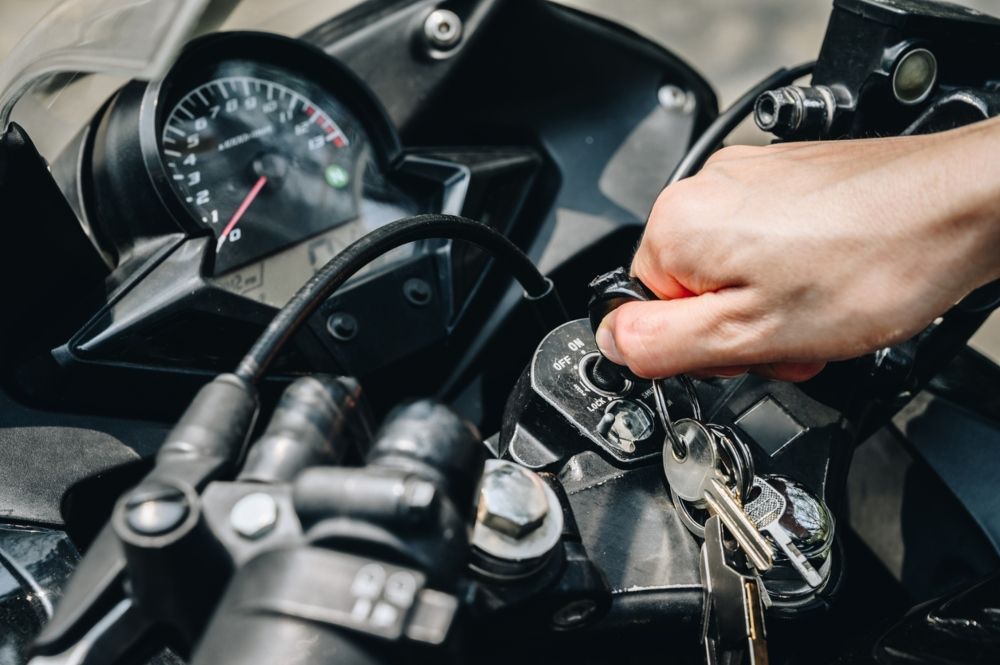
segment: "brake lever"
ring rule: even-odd
[[[81,636],[73,641],[62,651],[54,652],[50,655],[35,655],[27,665],[105,665],[118,662],[148,633],[151,624],[131,599],[122,598],[112,608]]]
[[[151,610],[157,603],[180,609],[191,604],[192,590],[185,585],[167,589],[151,580],[152,588],[145,588],[141,572],[153,564],[162,548],[185,548],[199,521],[198,494],[210,481],[231,470],[242,455],[258,411],[256,389],[233,375],[221,375],[201,389],[159,450],[152,470],[117,502],[113,514],[79,564],[53,614],[36,639],[32,649],[36,662],[111,663],[127,651],[158,618]],[[162,603],[141,602],[150,596],[171,596]],[[131,589],[125,590],[126,576],[131,580]]]
[[[123,585],[126,566],[125,556],[120,542],[109,522],[101,531],[81,561],[74,575],[70,578],[64,594],[60,600],[52,617],[42,628],[34,643],[33,653],[51,656],[72,650],[76,642],[82,642],[87,634],[113,614],[120,603],[126,600]]]

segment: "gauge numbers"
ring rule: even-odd
[[[277,76],[235,75],[215,78],[192,89],[175,104],[166,117],[160,135],[161,156],[183,205],[215,238],[215,275],[261,258],[298,241],[356,218],[367,141],[356,120],[329,96],[288,72],[281,72],[282,83],[272,80]]]

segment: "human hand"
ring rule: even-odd
[[[689,372],[728,375],[750,370],[776,379],[803,380],[819,372],[827,361],[849,358],[902,341],[915,334],[971,290],[1000,276],[1000,124],[990,121],[946,133],[902,138],[781,144],[767,147],[733,147],[718,151],[699,173],[664,190],[654,207],[631,271],[663,300],[625,304],[605,318],[597,333],[598,344],[607,357],[648,378]]]

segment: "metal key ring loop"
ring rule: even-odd
[[[753,460],[746,445],[732,428],[722,425],[709,423],[706,427],[716,435],[720,446],[732,464],[735,477],[733,481],[739,491],[740,502],[747,502],[753,487],[753,482],[756,475]]]
[[[664,427],[668,439],[669,439],[673,453],[678,459],[684,459],[687,454],[687,450],[686,446],[676,432],[669,414],[667,406],[667,401],[663,391],[662,379],[653,379],[652,384],[654,399],[658,416]]]
[[[686,447],[681,439],[676,433],[668,410],[666,397],[663,388],[663,379],[652,379],[652,384],[654,399],[658,416],[663,425],[675,456],[679,459],[684,459],[687,453]],[[685,389],[694,420],[700,421],[702,412],[699,398],[692,380],[685,375],[677,375],[677,379]]]
[[[682,523],[689,532],[697,538],[704,539],[705,533],[704,525],[700,524],[691,514],[689,509],[687,503],[673,492],[671,492],[671,500],[675,508],[675,510]]]
[[[675,377],[682,385],[686,393],[692,413],[694,419],[698,420],[702,420],[702,410],[700,400],[694,383],[690,377],[682,374]]]

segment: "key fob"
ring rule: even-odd
[[[638,279],[630,276],[625,269],[621,267],[592,279],[589,285],[592,292],[588,305],[589,318],[592,330],[595,334],[603,318],[612,311],[626,302],[655,300],[656,296]],[[619,374],[633,381],[639,380],[629,369],[611,362],[602,355],[598,363],[594,364],[594,379],[600,383],[614,384],[613,377]]]
[[[623,304],[633,301],[648,301],[657,299],[655,295],[638,279],[629,275],[625,268],[619,268],[592,279],[590,286],[592,293],[588,306],[589,317],[592,329],[596,333],[599,325],[605,316]]]

